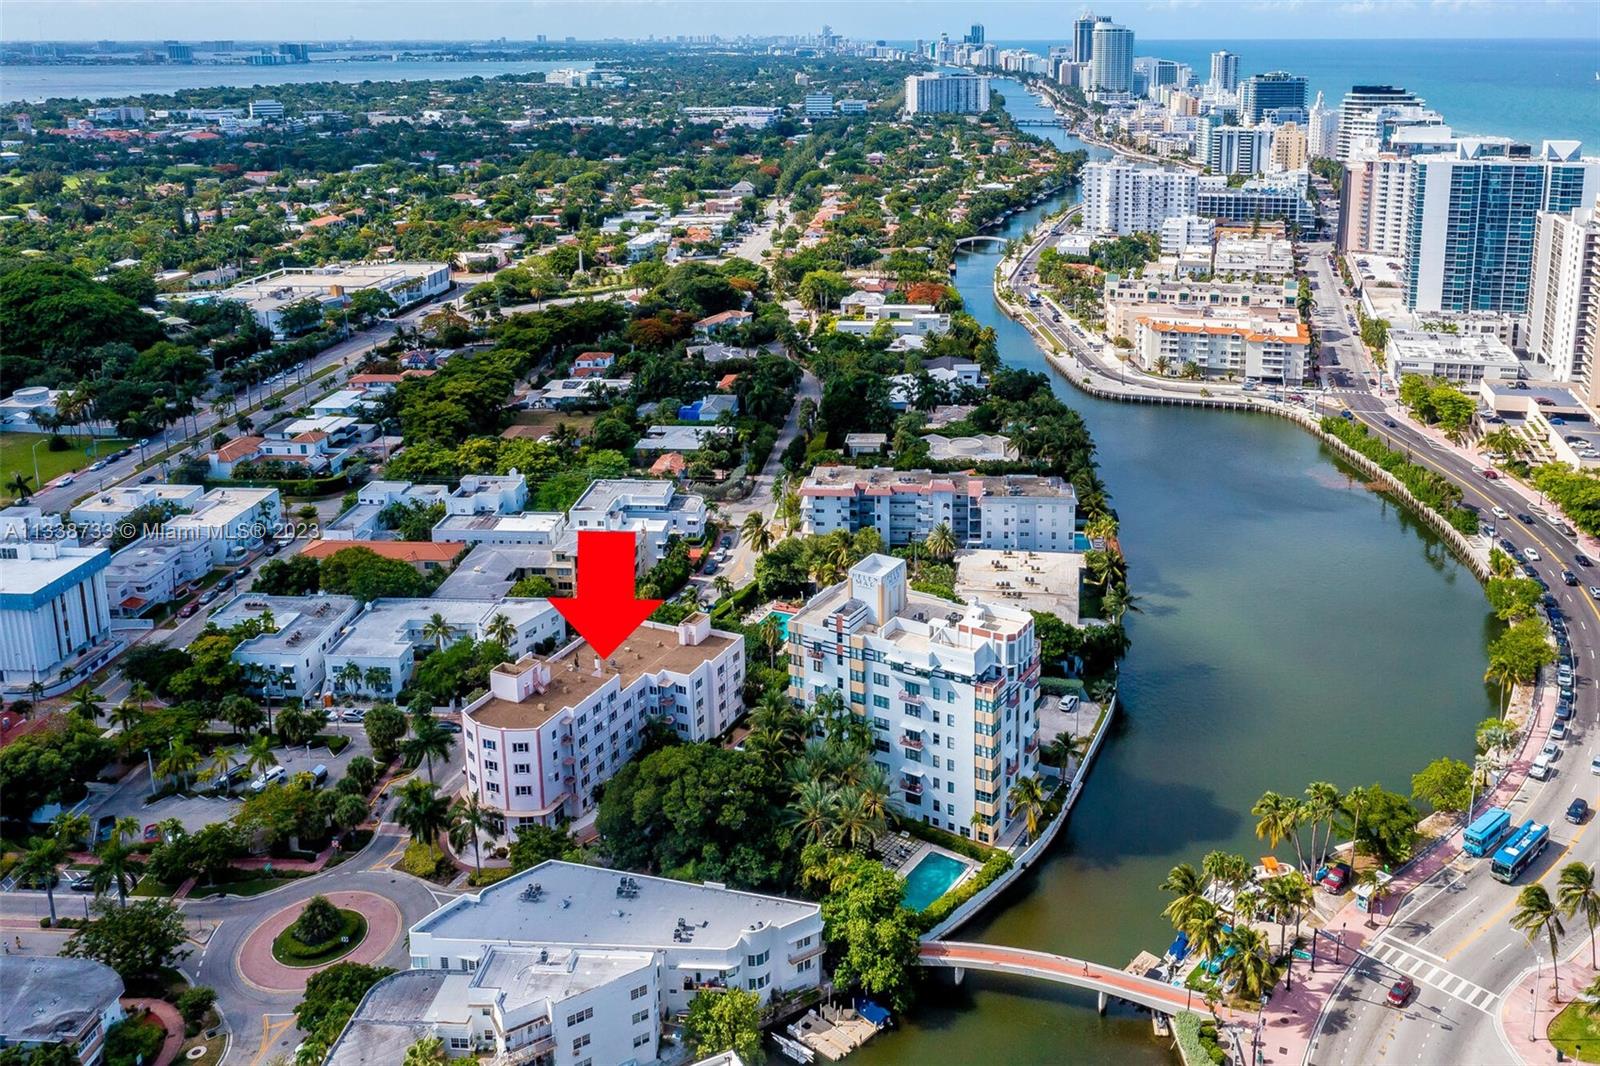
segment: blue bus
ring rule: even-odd
[[[1491,875],[1497,880],[1511,884],[1526,870],[1549,843],[1549,830],[1547,826],[1536,823],[1530,819],[1517,829],[1499,850],[1494,855],[1491,866]]]
[[[1468,826],[1464,834],[1463,852],[1474,857],[1482,857],[1490,855],[1496,850],[1511,828],[1509,811],[1500,807],[1491,807]]]

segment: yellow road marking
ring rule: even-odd
[[[1503,916],[1517,904],[1514,894],[1506,903],[1487,920],[1443,956],[1448,959],[1452,959],[1482,935],[1497,925]],[[1586,823],[1580,826],[1567,845],[1558,853],[1542,881],[1553,875],[1558,875],[1561,862],[1577,844],[1592,823]]]
[[[272,1023],[263,1015],[262,1022],[262,1035],[261,1046],[250,1066],[258,1066],[266,1056],[273,1045],[281,1035],[296,1024],[294,1019],[290,1018],[280,1022]]]

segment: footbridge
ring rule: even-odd
[[[998,244],[1003,246],[1008,243],[1008,239],[992,234],[978,234],[958,239],[955,243],[955,247],[969,246],[986,242]]]
[[[1103,1014],[1110,998],[1119,998],[1168,1015],[1189,1012],[1209,1014],[1214,1012],[1201,993],[1088,961],[1048,953],[996,945],[947,941],[924,941],[918,954],[922,966],[953,969],[958,983],[969,969],[1031,977],[1097,992],[1099,1009]],[[1254,1018],[1218,1005],[1215,1014],[1225,1021],[1250,1021]]]

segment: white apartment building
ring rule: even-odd
[[[632,1038],[645,1023],[633,1021],[633,1011],[653,1009],[656,1023],[677,1016],[701,989],[735,988],[756,992],[764,1003],[776,994],[819,986],[823,948],[821,911],[816,903],[728,889],[722,886],[648,876],[550,860],[478,892],[457,897],[410,927],[409,938],[412,971],[477,972],[485,969],[490,951],[521,950],[590,954],[645,953],[653,958],[654,983],[642,994],[633,980],[620,979],[619,1013],[596,1009],[590,1031],[618,1029]],[[632,1062],[634,1052],[613,1055],[594,1052],[596,1064]],[[654,1056],[638,1053],[638,1062],[649,1063]]]
[[[464,475],[456,487],[447,494],[444,500],[447,515],[511,514],[525,507],[528,497],[527,479],[513,468],[507,475]]]
[[[1433,377],[1458,384],[1474,384],[1488,377],[1514,379],[1521,376],[1520,363],[1512,350],[1496,337],[1487,334],[1469,335],[1391,329],[1385,347],[1388,374],[1398,383],[1406,374]]]
[[[280,337],[285,335],[280,323],[281,312],[288,306],[310,299],[326,310],[344,308],[353,292],[368,289],[385,292],[400,309],[441,293],[451,287],[449,263],[407,262],[374,262],[353,264],[335,264],[317,267],[287,267],[242,281],[218,293],[197,294],[186,298],[200,300],[225,299],[242,303],[252,311],[258,323]]]
[[[1388,107],[1423,107],[1425,100],[1402,88],[1385,85],[1358,85],[1352,87],[1343,99],[1339,109],[1339,124],[1336,148],[1338,159],[1349,159],[1356,142],[1365,139],[1377,140],[1379,132],[1375,112]]]
[[[830,117],[833,112],[833,97],[831,93],[823,92],[813,92],[805,95],[803,102],[803,113],[808,117]]]
[[[1162,219],[1158,230],[1160,245],[1165,250],[1174,251],[1194,246],[1210,246],[1214,240],[1216,226],[1214,220],[1196,215],[1182,215]]]
[[[788,621],[791,699],[811,705],[822,691],[836,691],[850,710],[871,723],[875,759],[890,775],[907,809],[927,823],[989,844],[1011,830],[1020,813],[1008,809],[1007,792],[1017,779],[1036,773],[1038,741],[1037,699],[1040,662],[1032,615],[1021,609],[977,600],[964,607],[908,589],[905,560],[873,554],[852,567],[847,581],[819,592]]]
[[[1155,232],[1167,218],[1196,215],[1198,183],[1194,172],[1141,166],[1119,160],[1088,163],[1081,171],[1084,229],[1092,233],[1125,235],[1136,232]]]
[[[393,699],[407,684],[421,655],[438,647],[438,640],[423,633],[435,615],[443,619],[452,632],[446,644],[467,638],[489,640],[502,615],[514,630],[506,651],[516,657],[559,644],[566,635],[565,621],[546,599],[467,600],[436,598],[398,598],[373,600],[345,624],[323,651],[327,689]]]
[[[198,506],[205,493],[204,486],[153,484],[149,485],[114,487],[103,490],[75,504],[69,514],[71,521],[79,527],[83,538],[92,540],[114,536],[117,526],[140,508],[155,504],[166,504],[182,510],[191,510]]]
[[[1530,351],[1548,363],[1556,380],[1587,382],[1590,399],[1594,398],[1596,342],[1600,327],[1600,199],[1566,213],[1542,212],[1537,216],[1529,308]]]
[[[203,542],[209,547],[214,565],[241,560],[249,552],[277,533],[281,509],[281,497],[277,489],[228,487],[208,491],[191,509],[168,520],[150,539]]]
[[[1338,245],[1343,252],[1362,252],[1390,257],[1404,256],[1412,160],[1392,152],[1358,151],[1346,164],[1340,195],[1341,200]]]
[[[243,591],[216,611],[211,620],[224,630],[252,618],[270,623],[271,632],[263,632],[236,645],[232,657],[255,687],[270,697],[310,699],[323,689],[326,675],[326,653],[357,613],[358,603],[353,597],[331,594],[308,596],[277,596]]]
[[[110,612],[105,575],[111,553],[103,548],[83,548],[52,540],[19,540],[8,537],[0,547],[0,684],[13,691],[27,688],[34,681],[48,684],[58,674],[91,669],[109,655]]]
[[[379,516],[385,508],[398,503],[427,505],[444,504],[451,491],[445,485],[415,484],[404,481],[374,480],[359,487],[356,504],[319,529],[323,540],[374,540],[380,531]]]
[[[108,598],[114,617],[139,617],[152,607],[172,601],[212,570],[213,562],[208,543],[201,540],[180,540],[146,536],[113,553],[105,575]]]
[[[527,824],[550,824],[585,813],[595,806],[595,791],[637,751],[642,728],[653,718],[665,719],[687,741],[706,741],[721,735],[743,711],[744,641],[740,635],[711,629],[708,616],[698,613],[674,627],[646,621],[604,662],[585,641],[576,641],[547,658],[526,657],[490,671],[490,691],[463,711],[466,786],[493,815],[497,831],[510,832]]]
[[[1335,158],[1338,148],[1339,110],[1326,105],[1323,92],[1319,91],[1308,113],[1307,150],[1310,158]]]
[[[1299,385],[1310,375],[1310,334],[1296,312],[1247,309],[1243,311],[1205,310],[1177,314],[1165,309],[1135,317],[1134,355],[1141,368],[1157,372],[1163,364],[1172,372],[1192,362],[1206,377],[1230,377]]]
[[[1205,116],[1200,119],[1196,141],[1197,155],[1214,175],[1252,175],[1265,170],[1269,159],[1272,140],[1272,127],[1255,126],[1247,127],[1222,124],[1218,116]]]
[[[907,76],[905,83],[905,110],[908,117],[920,114],[980,114],[990,107],[990,82],[988,77],[976,75],[933,73]]]
[[[1212,265],[1213,274],[1225,276],[1286,277],[1294,271],[1293,244],[1288,240],[1263,233],[1252,237],[1248,232],[1225,232],[1216,241]]]
[[[88,959],[17,955],[6,958],[3,970],[7,993],[0,1002],[0,1047],[28,1049],[50,1044],[65,1044],[83,1066],[97,1066],[104,1061],[105,1033],[126,1016],[120,1000],[126,990],[120,976],[110,966]]]
[[[1298,288],[1290,281],[1281,282],[1164,280],[1146,277],[1132,278],[1108,277],[1102,292],[1108,336],[1133,339],[1139,317],[1154,314],[1184,314],[1196,310],[1260,308],[1275,311],[1295,306]]]
[[[950,527],[958,547],[1055,551],[1074,550],[1077,500],[1072,486],[1060,478],[1031,475],[983,476],[840,466],[815,467],[800,489],[803,530],[810,535],[842,530],[852,533],[867,527],[875,528],[889,547],[923,541],[940,523]]]

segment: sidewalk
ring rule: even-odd
[[[1560,1003],[1556,1001],[1550,966],[1531,968],[1502,996],[1498,1021],[1505,1039],[1527,1066],[1553,1066],[1558,1061],[1556,1048],[1546,1039],[1551,1020],[1578,997],[1582,989],[1600,975],[1590,964],[1590,946],[1586,941],[1559,967]],[[1536,977],[1538,986],[1537,998],[1534,991]]]
[[[1323,928],[1340,934],[1348,951],[1341,953],[1339,963],[1310,975],[1307,964],[1296,963],[1294,992],[1276,991],[1264,1014],[1264,1063],[1288,1066],[1304,1062],[1308,1057],[1320,1017],[1359,952],[1381,935],[1406,904],[1408,895],[1460,856],[1463,830],[1469,819],[1463,819],[1449,835],[1437,839],[1427,850],[1398,871],[1390,885],[1390,898],[1387,913],[1376,917],[1376,928],[1367,928],[1368,915],[1356,908],[1353,896]],[[1475,812],[1490,806],[1507,806],[1526,780],[1533,754],[1540,749],[1554,720],[1556,693],[1552,688],[1536,689],[1527,729],[1523,733],[1523,741],[1493,789],[1480,797]]]
[[[162,1000],[138,997],[125,997],[120,1001],[130,1014],[140,1009],[147,1010],[165,1029],[165,1038],[152,1066],[168,1066],[177,1060],[181,1048],[185,1041],[185,1027],[181,1015],[174,1005]]]

